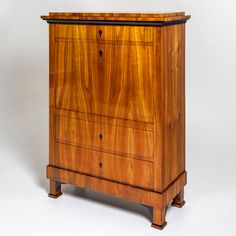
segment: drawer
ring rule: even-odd
[[[145,161],[122,157],[114,154],[104,153],[98,151],[87,149],[77,147],[64,144],[56,143],[56,157],[53,163],[49,163],[54,166],[72,171],[78,172],[90,175],[123,183],[131,185],[149,189],[153,189],[153,163]]]
[[[120,126],[101,123],[85,120],[61,116],[56,116],[56,140],[60,142],[76,145],[87,148],[92,148],[96,150],[101,150],[104,152],[112,153],[125,156],[130,156],[134,158],[147,160],[152,161],[153,159],[153,131],[149,131],[141,129],[124,127]]]
[[[56,41],[65,41],[84,42],[88,42],[95,43],[99,42],[102,43],[131,44],[136,42],[137,44],[143,42],[152,45],[154,41],[154,27],[128,26],[116,26],[94,25],[58,25],[56,33]]]

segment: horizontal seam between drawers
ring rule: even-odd
[[[104,40],[99,39],[81,38],[71,38],[55,37],[55,42],[69,42],[86,43],[103,44],[121,45],[139,46],[152,46],[156,45],[154,42],[150,41],[140,41],[130,40],[132,41],[126,40],[108,39],[102,39]]]
[[[136,127],[132,127],[128,125],[127,126],[116,124],[112,124],[111,122],[107,122],[107,123],[102,121],[98,121],[90,119],[85,119],[71,115],[67,115],[59,114],[57,114],[61,112],[60,111],[72,112],[76,113],[80,113],[86,116],[86,114],[89,115],[96,117],[101,117],[111,119],[118,120],[126,122],[135,122],[140,123],[141,126],[143,123],[143,126],[148,125],[154,126],[154,122],[149,122],[134,120],[126,119],[122,118],[118,118],[109,116],[101,115],[97,115],[92,113],[88,113],[79,111],[77,111],[66,109],[55,108],[56,112],[56,116],[61,117],[71,118],[81,120],[83,120],[91,122],[107,124],[115,126],[119,126],[120,127],[136,129],[141,130],[154,132],[154,127],[151,129],[145,129]]]
[[[137,157],[139,156],[130,155],[125,153],[124,152],[122,156],[122,153],[109,151],[105,149],[100,149],[93,146],[89,146],[81,145],[76,143],[72,143],[71,141],[56,139],[55,138],[55,143],[60,144],[64,144],[64,145],[76,147],[89,150],[98,151],[96,152],[111,154],[119,157],[124,158],[134,159],[140,161],[148,162],[153,164],[155,162],[152,160],[148,160],[141,158]]]
[[[154,130],[149,129],[145,129],[134,127],[129,126],[127,125],[128,126],[123,126],[118,124],[114,124],[106,122],[98,121],[86,119],[84,119],[76,117],[64,115],[56,115],[56,117],[61,118],[73,119],[82,121],[100,124],[108,125],[116,127],[126,128],[127,129],[131,129],[140,130],[144,132],[150,132],[154,133]]]

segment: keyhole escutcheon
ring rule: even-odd
[[[102,140],[103,136],[101,132],[99,135],[99,139]]]
[[[102,162],[100,160],[99,164],[100,170],[102,167]]]
[[[99,52],[99,56],[102,57],[103,53],[103,51],[101,49]]]
[[[99,33],[100,38],[102,35],[102,30],[100,28]]]

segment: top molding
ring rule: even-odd
[[[41,16],[41,18],[49,23],[60,24],[92,24],[125,25],[155,25],[160,26],[186,23],[186,21],[192,16],[187,15],[183,12],[167,13],[81,13],[59,12],[50,12],[48,16]]]

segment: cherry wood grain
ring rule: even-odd
[[[153,222],[151,226],[160,230],[162,230],[167,224],[166,220],[165,222],[166,214],[166,207],[162,209],[161,209],[154,207],[153,210]]]
[[[50,191],[49,196],[55,198],[61,195],[61,183],[67,183],[120,197],[153,207],[153,219],[152,226],[162,230],[166,224],[166,207],[171,201],[174,206],[182,207],[184,203],[184,188],[186,184],[185,157],[185,21],[190,18],[183,13],[153,14],[63,13],[50,13],[49,16],[42,16],[44,20],[52,19],[79,20],[95,20],[139,22],[140,26],[104,25],[92,25],[55,21],[49,25],[49,146],[49,165],[47,169],[47,176],[50,180]],[[141,22],[170,22],[172,25],[152,26],[144,26]]]
[[[186,179],[187,173],[183,172],[170,186],[161,193],[143,189],[136,187],[115,182],[100,178],[94,177],[89,175],[83,174],[77,172],[71,171],[53,166],[47,166],[47,176],[50,180],[59,181],[63,184],[72,184],[79,187],[91,189],[91,190],[104,193],[115,196],[122,199],[125,199],[149,206],[155,207],[158,209],[164,209],[174,198],[183,188],[186,184]]]
[[[156,74],[156,79],[153,84],[154,90],[154,111],[155,109],[154,121],[154,189],[160,192],[164,189],[185,170],[185,55],[185,25],[182,24],[165,27],[161,27],[159,47],[156,48],[155,55],[158,60]]]
[[[51,25],[49,28],[49,164],[55,160],[55,136],[54,138],[55,130],[55,84],[56,80],[57,64],[57,60],[53,59],[57,56],[57,52],[54,41],[54,36],[56,33],[56,25]],[[52,184],[54,183],[50,183],[50,185]]]
[[[49,197],[57,199],[55,198],[57,198],[61,196],[62,195],[61,188],[61,183],[57,181],[51,180],[50,181],[50,190]]]
[[[65,117],[56,116],[56,131],[55,138],[60,142],[65,142],[69,144],[72,144],[87,148],[92,148],[97,150],[101,150],[105,152],[115,153],[124,156],[128,155],[138,159],[142,159],[146,160],[153,161],[153,132],[149,131],[145,131],[141,129],[128,128],[120,126],[116,126],[103,123],[92,122],[84,120],[76,119]]]
[[[54,166],[73,171],[84,173],[102,178],[109,179],[123,183],[148,189],[153,189],[153,164],[149,162],[134,159],[130,158],[125,158],[118,155],[101,152],[86,148],[79,148],[74,146],[57,143],[56,146],[56,159],[54,163],[50,163]],[[139,177],[142,176],[142,178]]]
[[[83,32],[77,29],[81,27],[68,25],[64,26],[59,25],[58,29],[64,37],[73,37],[73,39],[67,41],[58,39],[56,42],[58,58],[56,57],[58,69],[57,70],[56,97],[56,107],[60,109],[64,109],[112,117],[149,122],[153,122],[153,101],[152,84],[155,59],[153,55],[153,46],[145,46],[124,44],[118,45],[115,43],[111,45],[109,44],[91,43],[89,42],[81,43],[77,40]],[[153,40],[152,28],[143,37],[144,27],[136,27],[133,31],[126,27],[119,29],[120,40],[126,40],[133,37],[133,40],[141,40],[146,37],[147,40],[149,36]],[[87,29],[87,34],[85,38],[90,37],[88,34],[94,32]],[[115,27],[114,25],[111,30]]]
[[[163,147],[164,151],[163,160],[163,167],[164,171],[163,182],[163,188],[165,188],[181,173],[185,170],[185,55],[185,24],[180,25],[176,25],[162,28],[162,43],[161,51],[162,58],[161,63],[163,84],[165,88],[163,92],[163,121],[164,143]]]
[[[166,225],[166,211],[167,207],[171,200],[175,198],[176,194],[180,192],[186,184],[186,172],[182,173],[170,186],[161,193],[156,192],[128,185],[126,185],[116,182],[110,181],[103,179],[87,175],[72,171],[50,166],[47,166],[47,177],[52,181],[50,181],[54,188],[55,182],[60,181],[65,184],[72,184],[79,187],[91,189],[91,190],[104,193],[115,196],[122,199],[125,199],[153,207],[153,214],[152,227],[159,229],[163,229]]]
[[[66,12],[68,13],[60,12],[52,12],[47,16],[42,16],[40,17],[44,20],[55,19],[84,20],[99,20],[103,21],[104,20],[125,21],[158,21],[163,22],[174,21],[183,19],[187,20],[191,17],[183,12],[167,13],[74,13]]]
[[[66,110],[60,109],[55,109],[55,115],[58,116],[68,117],[69,118],[83,120],[100,123],[103,123],[113,125],[130,128],[137,129],[139,129],[147,131],[153,131],[154,129],[154,124],[151,122],[134,121],[134,120],[123,119],[101,115],[92,114],[75,111]]]
[[[153,32],[153,27],[147,27],[133,26],[132,28],[128,26],[117,26],[95,25],[70,25],[62,24],[58,25],[56,34],[55,39],[56,42],[62,42],[85,43],[92,43],[109,44],[124,45],[122,44],[137,45],[153,45],[157,43],[155,40]]]
[[[173,200],[171,204],[171,205],[176,207],[181,208],[185,205],[184,196],[184,189],[182,189],[176,196]]]

